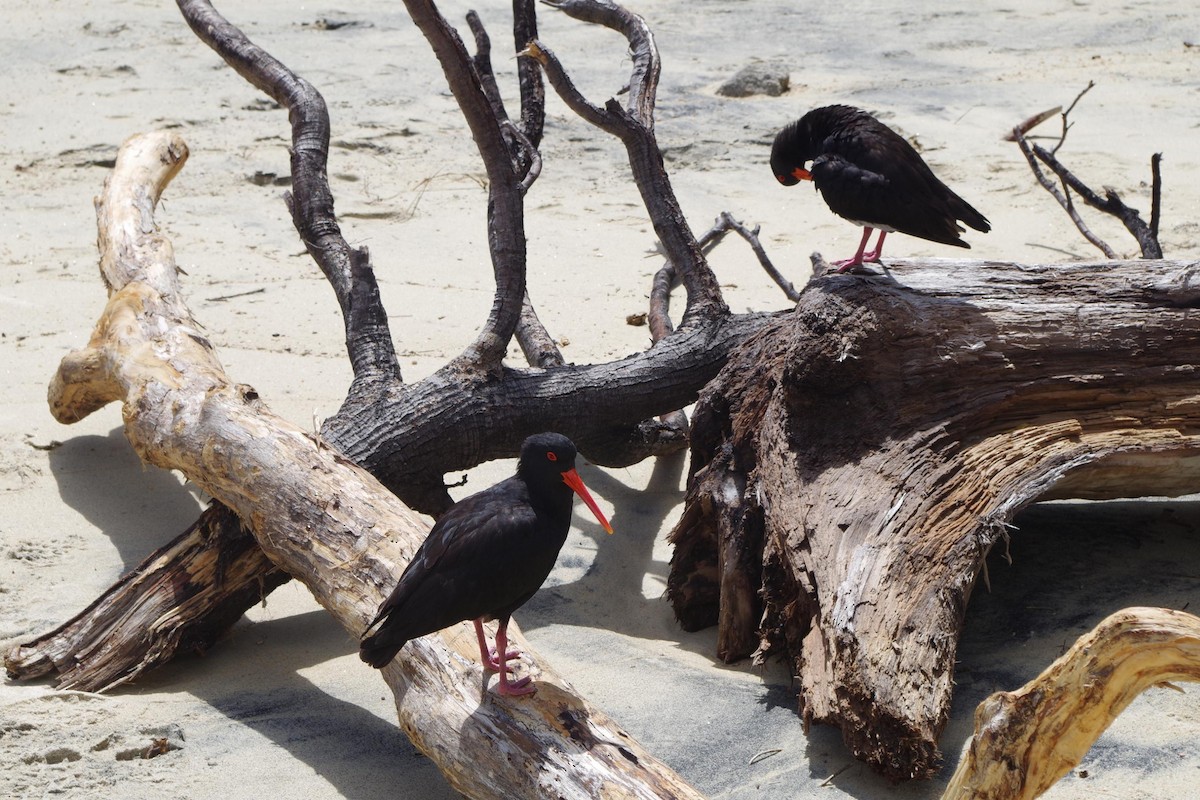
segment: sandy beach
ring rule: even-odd
[[[282,199],[289,169],[287,117],[193,36],[173,4],[117,0],[65,4],[12,0],[0,42],[0,265],[0,651],[63,623],[141,559],[191,524],[208,497],[180,476],[142,465],[124,437],[115,404],[69,428],[48,414],[45,387],[63,355],[85,344],[106,299],[98,274],[93,203],[122,141],[136,132],[171,127],[187,140],[192,157],[165,194],[157,219],[184,271],[185,296],[232,379],[252,385],[275,412],[307,428],[337,410],[351,376],[335,297],[301,246]],[[937,173],[993,222],[990,234],[968,233],[972,257],[1038,263],[1100,258],[1033,178],[1006,129],[1095,85],[1076,109],[1062,159],[1093,187],[1111,186],[1148,217],[1151,153],[1164,153],[1163,247],[1167,258],[1195,258],[1200,245],[1200,22],[1190,1],[910,3],[651,2],[631,6],[652,24],[663,61],[657,133],[673,183],[694,230],[702,233],[722,210],[756,226],[773,261],[797,286],[809,279],[809,253],[850,256],[860,230],[833,216],[810,187],[780,188],[766,164],[773,133],[812,107],[838,102],[864,107],[914,141]],[[850,756],[831,727],[803,733],[784,666],[723,665],[715,658],[715,631],[681,632],[663,595],[671,551],[665,540],[681,509],[686,456],[619,469],[579,469],[618,533],[608,538],[583,510],[546,586],[516,617],[533,644],[576,688],[706,795],[715,798],[936,798],[970,732],[974,707],[992,691],[1020,687],[1111,611],[1131,605],[1200,608],[1200,498],[1036,505],[1017,519],[1009,563],[992,553],[989,592],[975,592],[959,654],[953,715],[941,742],[947,765],[937,781],[892,787]],[[245,616],[219,645],[104,695],[56,691],[49,682],[0,684],[0,797],[435,799],[458,796],[396,726],[393,699],[378,675],[358,661],[355,642],[293,581]],[[335,5],[267,2],[220,8],[253,39],[318,87],[329,105],[334,133],[328,172],[345,238],[370,249],[407,380],[427,375],[471,342],[492,303],[481,162],[431,51],[398,2]],[[530,293],[570,362],[604,361],[646,348],[649,334],[625,319],[646,309],[651,277],[662,263],[620,145],[549,98],[542,175],[527,199]],[[1154,689],[1141,696],[1047,798],[1190,798],[1200,774],[1200,689]],[[629,63],[623,38],[544,8],[539,27],[587,97],[599,103],[625,86]],[[741,242],[729,240],[710,259],[734,311],[788,306]],[[474,7],[490,30],[503,92],[516,96],[507,3],[441,4],[456,25]],[[778,96],[724,97],[716,89],[739,70],[756,62],[788,75],[790,90]],[[887,243],[892,257],[960,257],[962,251],[899,235]],[[1114,221],[1085,210],[1084,217],[1124,258],[1137,256],[1136,242]],[[476,467],[458,497],[511,473],[512,461]],[[164,737],[172,750],[147,760],[142,750]]]

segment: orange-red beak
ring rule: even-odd
[[[564,483],[577,493],[596,517],[607,533],[612,534],[613,529],[590,494],[576,470],[573,468],[562,473]]]
[[[812,176],[810,172],[802,167],[797,167],[792,174],[797,180],[812,180]]]

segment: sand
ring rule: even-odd
[[[0,647],[39,634],[74,615],[125,570],[190,524],[206,497],[179,477],[142,466],[124,439],[116,406],[67,429],[48,416],[45,387],[61,356],[85,343],[105,299],[97,274],[93,204],[120,141],[139,130],[175,127],[193,152],[157,216],[187,274],[184,292],[233,379],[253,385],[273,409],[303,426],[336,410],[350,376],[333,295],[301,248],[280,198],[288,171],[286,118],[197,41],[169,3],[9,1],[0,45],[0,265]],[[993,233],[968,235],[975,256],[1037,263],[1098,257],[1041,189],[1002,132],[1030,114],[1069,101],[1092,79],[1097,85],[1076,110],[1063,158],[1094,186],[1111,185],[1147,214],[1150,153],[1165,152],[1162,242],[1169,258],[1197,252],[1200,60],[1200,28],[1191,2],[958,2],[923,10],[910,3],[664,2],[635,6],[653,24],[663,61],[657,132],[675,188],[694,228],[704,230],[722,209],[762,229],[767,250],[793,282],[804,283],[812,250],[843,258],[857,245],[858,230],[831,216],[813,191],[777,187],[765,163],[773,131],[811,107],[839,101],[866,107],[918,143],[937,172],[993,221]],[[294,583],[274,593],[203,658],[185,658],[107,696],[55,692],[48,683],[0,684],[0,796],[91,798],[442,798],[455,794],[396,727],[390,692],[355,656],[355,643]],[[581,691],[712,798],[934,798],[940,782],[890,787],[847,754],[835,729],[801,730],[785,671],[716,662],[713,631],[682,634],[662,596],[687,462],[681,457],[619,470],[581,469],[619,533],[607,538],[581,517],[547,586],[517,617],[538,649]],[[470,342],[491,301],[480,163],[431,53],[397,2],[339,5],[266,2],[224,9],[248,34],[318,86],[329,102],[335,132],[329,172],[347,239],[370,247],[408,380],[427,374]],[[960,653],[953,718],[942,740],[950,771],[969,732],[973,707],[992,690],[1018,687],[1111,610],[1137,603],[1181,608],[1200,598],[1200,505],[1194,500],[1038,506],[1018,520],[1010,566],[993,556],[990,592],[973,597]],[[646,347],[647,330],[624,322],[646,306],[655,243],[618,145],[550,100],[544,169],[528,201],[531,294],[572,361],[605,361]],[[1193,797],[1200,764],[1200,692],[1148,691],[1105,735],[1082,766],[1048,797]],[[622,86],[629,68],[623,40],[544,9],[541,32],[591,98],[601,102]],[[736,311],[786,306],[742,245],[730,241],[711,260]],[[751,63],[782,65],[792,88],[780,97],[723,98],[715,87]],[[889,240],[889,256],[948,256],[948,248],[901,236]],[[502,49],[507,4],[475,3]],[[1137,249],[1117,224],[1087,217],[1127,257]],[[470,471],[471,492],[512,470],[503,462]],[[514,94],[511,59],[497,59],[505,93]],[[152,760],[140,757],[155,738],[173,748]],[[457,22],[469,6],[446,3],[442,11]]]

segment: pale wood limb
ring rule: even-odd
[[[51,388],[51,406],[58,420],[77,420],[98,408],[96,397],[118,395],[123,399],[126,434],[141,457],[151,464],[179,471],[240,515],[271,560],[307,585],[319,602],[352,634],[359,634],[428,530],[422,520],[358,467],[331,450],[317,446],[306,432],[269,412],[251,388],[231,383],[181,298],[170,241],[158,234],[152,218],[155,200],[187,155],[179,136],[164,132],[134,137],[123,146],[98,207],[104,270],[111,297],[87,349],[68,355]],[[597,796],[698,798],[697,793],[581,697],[532,652],[517,630],[510,628],[511,642],[534,660],[538,696],[512,700],[489,691],[476,657],[473,629],[467,624],[412,642],[383,673],[395,697],[402,727],[456,789],[472,797]],[[90,385],[103,390],[78,393],[71,379],[83,363]]]
[[[1184,612],[1157,608],[1128,608],[1110,615],[1043,672],[1016,692],[996,692],[978,706],[975,716],[975,732],[941,800],[1034,800],[1081,761],[1089,748],[1136,696],[1147,689],[1171,681],[1200,681],[1200,618]]]

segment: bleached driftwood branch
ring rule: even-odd
[[[977,707],[974,735],[941,800],[1034,800],[1081,761],[1088,749],[1140,692],[1170,681],[1200,681],[1200,618],[1183,612],[1156,608],[1128,608],[1110,615],[1037,677],[1015,692],[996,692]]]
[[[98,205],[102,273],[111,296],[88,346],[65,357],[49,391],[52,410],[61,422],[77,421],[111,401],[123,401],[126,435],[144,461],[166,469],[177,469],[239,514],[270,559],[306,585],[322,605],[354,636],[363,628],[428,529],[421,519],[358,467],[268,410],[251,387],[231,383],[182,299],[171,243],[157,232],[152,211],[161,192],[186,159],[186,146],[176,134],[163,132],[133,137],[124,146]],[[697,793],[573,690],[535,654],[537,696],[510,700],[490,692],[477,659],[472,627],[463,625],[413,642],[383,673],[395,696],[400,723],[413,742],[437,764],[454,788],[471,797],[698,797]],[[530,648],[511,627],[513,645],[528,653]]]

